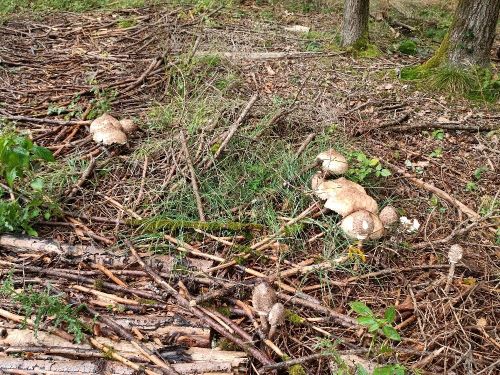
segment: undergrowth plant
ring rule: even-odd
[[[381,164],[379,159],[375,158],[369,158],[367,155],[360,151],[353,151],[348,154],[348,160],[351,166],[347,173],[347,179],[360,183],[370,179],[374,177],[387,177],[391,175],[391,172]]]
[[[48,286],[41,292],[34,290],[31,285],[25,289],[19,290],[15,290],[11,272],[9,274],[0,286],[0,295],[13,301],[19,304],[25,319],[23,325],[27,325],[27,319],[31,319],[34,316],[33,322],[35,335],[36,336],[41,325],[48,324],[56,328],[63,326],[69,333],[74,335],[75,342],[79,343],[83,341],[84,337],[84,332],[89,330],[87,326],[79,319],[79,313],[84,309],[85,305],[74,306],[67,304],[61,296],[53,293],[52,289]]]
[[[3,179],[6,184],[0,185],[0,233],[22,231],[32,235],[37,234],[30,224],[42,215],[47,219],[51,216],[51,213],[55,207],[54,203],[47,199],[43,194],[44,184],[42,179],[36,176],[34,172],[42,163],[54,161],[51,151],[35,144],[28,138],[13,131],[7,130],[0,133],[0,183]]]
[[[367,305],[360,301],[356,301],[349,304],[352,310],[358,314],[357,322],[361,325],[366,326],[368,330],[373,336],[373,342],[375,342],[380,331],[387,339],[394,341],[400,341],[401,337],[397,331],[393,326],[396,316],[396,309],[392,306],[385,310],[383,317],[377,317],[371,309]]]

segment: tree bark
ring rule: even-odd
[[[343,23],[341,37],[341,46],[346,47],[351,46],[357,49],[364,49],[368,42],[368,30],[369,8],[369,0],[344,0],[344,6]]]
[[[490,59],[490,53],[495,35],[495,30],[500,10],[500,0],[460,0],[455,11],[454,18],[448,34],[443,41],[439,49],[429,61],[424,66],[424,68],[432,68],[444,64],[461,67],[472,66],[488,66]]]

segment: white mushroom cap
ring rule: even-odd
[[[281,303],[275,303],[269,312],[268,319],[270,325],[273,326],[278,326],[284,323],[285,319],[285,312],[284,305]]]
[[[458,244],[455,244],[450,247],[448,254],[448,259],[451,264],[455,264],[460,260],[462,259],[463,254],[463,250],[462,246]]]
[[[124,133],[125,132],[126,134],[130,134],[134,132],[138,129],[138,126],[136,125],[132,119],[123,119],[119,121],[119,122]]]
[[[125,144],[127,141],[127,137],[125,133],[118,129],[104,129],[97,131],[93,134],[93,140],[98,143],[103,143],[104,145],[119,144]]]
[[[321,153],[317,156],[316,160],[321,163],[322,170],[328,174],[332,174],[332,175],[345,173],[348,169],[348,164],[347,160],[343,155],[332,149]]]
[[[274,304],[276,303],[277,299],[276,293],[272,287],[266,282],[262,282],[256,286],[253,291],[252,298],[252,304],[254,308],[261,316],[263,315],[267,316],[271,309]]]
[[[385,227],[388,228],[398,223],[399,223],[399,216],[395,208],[394,207],[389,205],[389,206],[384,207],[379,213],[379,217]]]
[[[91,123],[90,128],[89,130],[90,134],[95,134],[95,133],[105,129],[112,129],[112,128],[116,129],[121,130],[121,125],[119,121],[113,117],[108,114],[105,114],[97,118]]]
[[[119,144],[125,144],[127,141],[127,136],[122,130],[120,122],[113,117],[107,114],[105,114],[95,119],[91,124],[89,131],[93,136],[93,140],[98,143],[103,143],[104,145]]]
[[[368,238],[371,233],[372,235],[374,228],[374,222],[371,213],[365,210],[360,210],[355,212],[354,212],[344,218],[340,223],[340,227],[349,238],[357,240],[363,240]]]
[[[373,232],[369,235],[368,239],[373,240],[377,240],[381,238],[384,234],[385,231],[383,223],[379,217],[379,216],[375,214],[370,212],[374,225]]]

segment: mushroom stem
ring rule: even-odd
[[[444,290],[445,293],[448,293],[450,287],[453,280],[453,278],[455,271],[455,267],[456,263],[450,263],[450,266],[447,278],[447,281]]]
[[[264,334],[267,334],[269,330],[269,327],[267,314],[259,314],[261,323],[262,330]]]
[[[268,336],[269,339],[272,340],[276,332],[277,328],[277,326],[275,325],[271,325],[270,330]]]

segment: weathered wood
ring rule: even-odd
[[[344,9],[341,39],[341,43],[343,47],[352,46],[356,48],[361,47],[365,47],[368,41],[368,30],[369,8],[369,0],[344,0]]]

